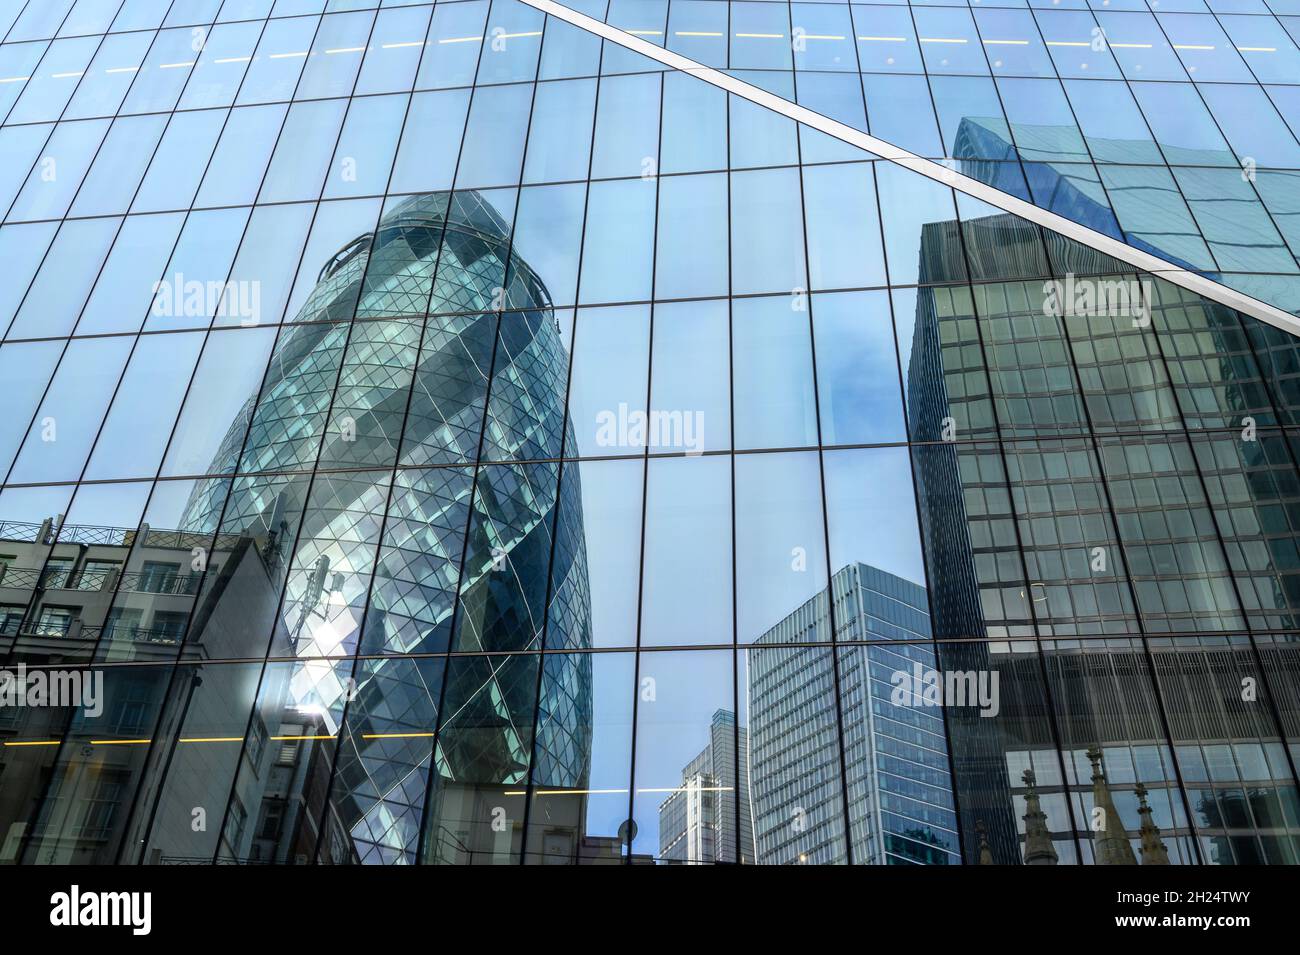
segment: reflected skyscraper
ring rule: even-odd
[[[1245,638],[1178,636],[1156,640],[1133,635],[1235,628],[1234,598],[1205,581],[1170,584],[1176,567],[1198,564],[1204,574],[1245,559],[1246,538],[1268,525],[1269,491],[1256,498],[1227,490],[1214,472],[1233,470],[1243,446],[1234,432],[1190,443],[1167,435],[1189,411],[1179,406],[1178,390],[1206,426],[1231,428],[1263,402],[1259,381],[1251,379],[1246,335],[1214,308],[1152,283],[1144,314],[1058,313],[1046,307],[1037,283],[1005,282],[965,288],[936,286],[918,292],[908,406],[934,442],[915,453],[929,563],[942,580],[931,600],[941,669],[997,672],[1003,709],[995,720],[950,707],[948,720],[967,857],[1000,864],[1053,862],[1061,855],[1096,864],[1217,862],[1292,861],[1296,814],[1276,808],[1297,805],[1286,746],[1268,717],[1273,704],[1232,687],[1251,684],[1264,652]],[[991,275],[1025,271],[1019,263],[1045,252],[1038,232],[1010,216],[927,224],[922,247],[922,275],[942,280],[959,247]],[[1107,263],[1088,250],[1048,239],[1046,252],[1084,282],[1112,280]],[[1290,620],[1289,567],[1270,568],[1259,619]],[[1226,561],[1209,543],[1216,532],[1207,505],[1229,500],[1252,515],[1217,529],[1231,544]],[[1262,462],[1286,457],[1280,440],[1247,436],[1246,455]],[[1210,481],[1171,493],[1167,475],[1196,473],[1198,465]],[[1167,356],[1153,340],[1153,329],[1179,334],[1182,351]],[[969,137],[993,135],[968,119],[962,127]],[[1058,189],[1077,205],[1083,195],[1063,180]],[[1171,547],[1197,556],[1180,566]],[[1218,702],[1192,720],[1198,700]],[[1206,784],[1178,791],[1177,778]],[[1099,439],[1071,437],[1089,427]],[[1108,828],[1092,825],[1097,807]]]
[[[682,769],[680,787],[668,794],[659,807],[658,861],[662,863],[701,864],[754,860],[753,833],[749,800],[749,768],[744,757],[748,747],[748,733],[745,727],[737,725],[735,713],[719,710],[713,714],[708,745]]]
[[[837,669],[810,666],[798,649],[771,646],[791,643],[805,627],[830,628],[830,606],[824,591],[759,637],[748,650],[746,694],[749,714],[749,760],[757,862],[761,864],[821,864],[849,862],[845,841],[818,821],[839,810],[841,779],[847,792],[854,863],[861,864],[954,864],[960,860],[943,708],[892,702],[901,674],[911,682],[916,671],[933,672],[935,665],[925,587],[875,568],[856,563],[839,570],[832,579],[836,640],[849,644],[837,652]],[[815,718],[818,700],[840,698],[841,721]]]
[[[436,668],[405,658],[332,666],[356,653],[535,650],[546,640],[569,650],[591,646],[580,484],[575,463],[557,500],[551,466],[505,463],[474,477],[464,468],[404,469],[477,457],[480,440],[502,462],[542,457],[563,431],[567,357],[545,287],[524,262],[509,253],[509,226],[481,197],[472,193],[415,197],[395,204],[373,233],[359,236],[330,258],[294,323],[285,327],[260,393],[250,396],[228,431],[209,473],[305,470],[303,477],[211,479],[195,483],[179,531],[121,532],[97,542],[76,528],[36,528],[35,546],[96,547],[95,557],[71,556],[63,573],[80,589],[119,595],[116,606],[97,598],[64,612],[57,632],[43,601],[33,604],[38,626],[13,631],[79,638],[105,658],[202,660],[266,656],[310,661],[261,674],[253,729],[222,823],[217,859],[236,861],[410,862],[420,844],[428,862],[471,862],[520,851],[522,828],[506,831],[504,848],[493,810],[529,781],[529,764],[545,786],[583,790],[590,757],[591,659],[567,654],[566,715],[531,738],[537,667],[520,667],[509,657],[481,657],[479,666]],[[196,858],[190,828],[167,812],[171,791],[154,789],[135,810],[134,825],[149,862]],[[211,685],[196,705],[192,685],[149,684],[170,737],[242,694],[237,685]],[[170,780],[202,779],[212,751],[175,744],[164,760]],[[42,816],[29,837],[33,858],[87,861],[75,845],[38,855],[49,817]],[[458,585],[432,562],[463,548],[466,556]],[[450,708],[439,745],[428,753],[435,725],[422,725],[441,703]],[[403,469],[309,474],[312,466],[362,468],[397,461]],[[162,621],[193,604],[192,624],[167,631]],[[41,591],[67,589],[47,563]],[[74,759],[57,785],[78,786],[79,764]],[[389,544],[375,567],[375,542],[381,527]],[[483,379],[491,372],[494,399],[485,409]],[[188,544],[199,574],[182,575]],[[470,536],[462,543],[465,514],[472,514]],[[392,723],[420,732],[383,732]],[[215,679],[245,677],[219,668]],[[568,823],[581,832],[580,811]]]

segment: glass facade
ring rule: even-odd
[[[1300,321],[1300,4],[1292,0],[999,0],[875,3],[756,0],[0,0],[0,701],[0,862],[11,864],[1298,864],[1300,852]]]

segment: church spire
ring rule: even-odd
[[[1137,860],[1130,843],[1129,838],[1113,802],[1106,777],[1101,765],[1102,753],[1100,747],[1093,745],[1086,753],[1092,765],[1092,775],[1094,804],[1093,817],[1095,863],[1099,865],[1137,865]]]
[[[983,865],[994,865],[991,849],[987,836],[987,830],[983,819],[976,821],[976,829],[978,833],[979,845],[979,857],[978,864]]]
[[[1139,782],[1135,791],[1140,803],[1138,811],[1142,821],[1140,830],[1142,865],[1169,865],[1170,862],[1166,848],[1160,837],[1160,831],[1153,821],[1153,811],[1147,801],[1147,788]]]
[[[1035,788],[1036,778],[1032,770],[1027,768],[1021,776],[1027,788],[1025,796],[1026,802],[1026,812],[1023,818],[1025,825],[1024,861],[1026,865],[1057,865],[1058,856],[1053,844],[1046,822],[1046,814],[1041,810],[1040,800]]]

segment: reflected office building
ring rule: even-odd
[[[759,864],[820,864],[849,862],[847,845],[824,820],[842,805],[841,779],[848,796],[848,817],[855,864],[960,864],[943,706],[925,707],[908,695],[907,705],[897,705],[892,698],[903,674],[911,687],[914,673],[935,668],[925,587],[861,563],[842,568],[832,579],[830,602],[823,591],[758,638],[748,655],[749,751],[756,856]],[[830,627],[832,601],[837,639],[848,644],[837,652],[838,671],[809,665],[797,648],[769,649],[768,645],[791,644],[805,627]],[[841,724],[817,718],[818,703],[839,693]]]
[[[76,527],[58,515],[39,524],[6,522],[2,538],[21,553],[4,564],[4,636],[16,659],[37,665],[75,656],[111,663],[179,662],[179,668],[126,667],[109,680],[106,707],[122,745],[78,745],[78,716],[39,774],[12,764],[4,792],[5,861],[177,863],[393,862],[478,863],[518,857],[523,830],[494,824],[509,813],[520,819],[530,763],[536,783],[574,793],[585,789],[590,754],[591,658],[567,654],[543,706],[555,716],[532,738],[537,678],[533,657],[475,656],[451,660],[386,655],[536,649],[543,636],[570,650],[591,646],[578,467],[567,476],[562,509],[546,466],[505,464],[474,481],[472,468],[356,471],[395,460],[413,466],[474,459],[481,439],[500,461],[541,457],[564,427],[565,352],[545,288],[523,261],[509,257],[508,224],[476,194],[420,196],[395,204],[373,233],[360,236],[327,261],[307,302],[282,336],[260,393],[249,396],[209,470],[215,474],[275,471],[287,476],[214,478],[192,483],[181,529]],[[577,857],[583,827],[583,799],[576,795],[550,803],[548,852]],[[41,722],[21,721],[17,736],[63,736],[67,710],[33,710]],[[458,584],[438,563],[464,550],[464,570]],[[156,719],[155,745],[127,745]],[[268,664],[203,666],[204,661],[263,658]],[[483,376],[491,369],[494,401],[485,418]],[[388,547],[372,567],[380,527]],[[440,703],[445,714],[437,747],[432,746]],[[502,294],[517,311],[493,314]],[[28,826],[18,821],[34,804],[42,807]],[[311,473],[312,468],[350,467],[345,474]],[[552,551],[555,555],[553,593],[546,586]]]
[[[735,713],[720,709],[712,715],[709,744],[683,768],[680,786],[668,794],[659,808],[659,862],[674,864],[711,864],[739,859],[743,862],[754,861],[753,834],[749,801],[748,766],[744,758],[749,746],[747,729],[737,725]]]
[[[933,509],[922,529],[932,572],[943,576],[930,601],[940,669],[997,673],[1001,707],[995,718],[949,706],[947,716],[966,860],[986,864],[1295,864],[1300,815],[1287,738],[1294,739],[1294,711],[1265,697],[1294,692],[1294,645],[1287,637],[1215,635],[1242,626],[1232,593],[1220,588],[1229,563],[1262,571],[1260,594],[1245,597],[1260,619],[1289,620],[1293,593],[1289,569],[1274,573],[1250,537],[1267,536],[1280,488],[1268,480],[1238,485],[1242,459],[1264,469],[1290,467],[1285,438],[1260,435],[1257,452],[1231,431],[1191,441],[1169,433],[1181,419],[1171,386],[1195,382],[1209,424],[1232,427],[1227,409],[1255,410],[1262,396],[1239,357],[1251,349],[1232,317],[1163,283],[1148,283],[1148,316],[1052,313],[1044,308],[1042,282],[924,288],[918,295],[908,395],[912,415],[934,443],[914,451],[919,492]],[[991,274],[1022,270],[1007,263],[1042,256],[1040,234],[1009,215],[927,224],[922,271],[942,281],[959,247]],[[1061,241],[1045,251],[1073,272],[1107,281],[1132,281],[1085,248]],[[1160,352],[1151,330],[1180,330],[1189,361],[1182,365]],[[1087,200],[1075,185],[1061,179],[1056,194],[1076,205]],[[1230,502],[1233,517],[1217,525],[1211,506]],[[1253,325],[1259,343],[1281,347],[1281,340]],[[1227,562],[1216,551],[1218,534],[1229,544]],[[967,137],[992,135],[967,121]],[[1096,440],[1073,436],[1091,427]]]

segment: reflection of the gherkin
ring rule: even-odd
[[[421,195],[393,203],[373,232],[350,242],[330,258],[294,321],[284,326],[259,393],[248,396],[211,462],[209,478],[187,483],[188,499],[168,530],[145,528],[79,547],[81,563],[59,564],[56,520],[30,528],[33,565],[84,583],[80,604],[55,620],[52,598],[31,612],[52,636],[84,646],[86,659],[186,661],[198,666],[152,684],[142,703],[154,745],[117,748],[112,761],[122,780],[110,843],[64,850],[67,861],[112,861],[123,844],[127,857],[160,860],[412,862],[422,844],[425,861],[494,861],[522,852],[523,798],[531,773],[552,789],[585,789],[589,762],[590,662],[583,653],[561,657],[565,718],[544,720],[532,739],[538,700],[537,656],[475,656],[441,660],[384,658],[354,662],[353,654],[519,651],[590,647],[589,601],[577,465],[559,486],[558,465],[525,463],[560,456],[568,356],[543,283],[510,249],[510,225],[479,193]],[[101,766],[102,760],[66,752],[55,770],[65,788]],[[26,839],[35,847],[49,844],[59,821],[45,811]],[[204,660],[256,660],[266,656],[286,662],[205,667]],[[582,829],[580,805],[567,813],[574,846]],[[206,826],[190,826],[193,806],[205,807]],[[35,631],[12,621],[4,614],[5,630]],[[477,459],[503,462],[474,472]]]

